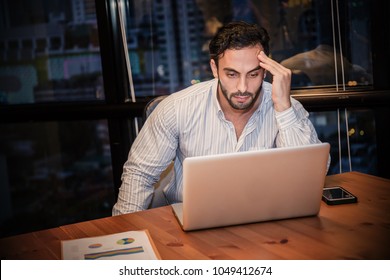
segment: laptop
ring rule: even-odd
[[[327,171],[327,164],[330,148],[328,143],[315,144],[295,147],[279,148],[242,152],[186,158],[183,163],[183,203],[172,204],[173,211],[183,230],[187,231],[226,226],[317,215],[319,211],[324,183]]]

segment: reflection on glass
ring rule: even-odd
[[[95,0],[74,0],[70,1],[50,0],[33,0],[29,1],[17,0],[2,0],[0,16],[2,19],[0,23],[0,103],[7,104],[33,103],[59,101],[100,100],[104,98],[100,52],[99,47],[95,6]]]
[[[180,1],[176,0],[166,1],[156,0],[142,1],[126,0],[126,22],[129,52],[134,78],[134,88],[137,96],[168,94],[188,86],[192,83],[212,78],[209,68],[208,42],[220,26],[232,20],[241,20],[258,23],[267,29],[271,37],[271,56],[293,70],[293,87],[326,86],[344,85],[348,87],[372,84],[372,69],[370,39],[369,13],[365,12],[369,9],[369,0],[357,1],[304,0],[296,1],[281,0],[277,1],[271,0],[258,1],[250,0],[200,0]]]
[[[42,229],[70,223],[102,217],[110,216],[114,198],[114,191],[112,174],[111,157],[107,125],[106,121],[86,121],[82,122],[54,122],[0,125],[0,184],[0,203],[1,207],[0,216],[0,236]]]
[[[287,68],[292,69],[293,73],[292,84],[296,86],[332,85],[336,83],[341,85],[346,84],[346,86],[368,85],[372,83],[372,76],[368,73],[361,66],[352,64],[338,52],[335,53],[332,46],[324,44],[320,44],[314,49],[297,54],[282,61],[281,64]]]
[[[352,0],[339,4],[336,9],[336,1],[331,1],[317,0],[310,3],[304,10],[295,8],[295,13],[294,19],[298,19],[297,27],[294,35],[296,43],[292,45],[290,55],[281,59],[281,64],[293,70],[293,85],[300,86],[335,85],[355,86],[360,85],[368,85],[372,84],[371,56],[368,42],[370,37],[369,28],[369,14],[364,12],[369,9],[369,1],[354,1]],[[285,8],[287,13],[292,7],[289,5]],[[355,34],[355,36],[350,36],[350,34]]]

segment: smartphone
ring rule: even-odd
[[[329,205],[335,205],[351,203],[356,203],[357,201],[357,197],[340,186],[335,186],[333,187],[327,187],[323,189],[323,191],[322,200],[328,204]]]

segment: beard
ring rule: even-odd
[[[228,102],[231,107],[237,110],[247,110],[253,107],[260,94],[261,88],[261,84],[258,89],[255,93],[249,92],[247,91],[243,92],[237,91],[239,92],[231,93],[229,94],[227,90],[222,84],[220,80],[218,80],[219,85],[223,95]],[[246,102],[235,102],[234,99],[236,97],[249,97],[248,101]]]

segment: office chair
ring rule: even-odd
[[[169,184],[174,174],[173,161],[161,175],[159,181],[154,185],[155,191],[150,205],[149,208],[153,208],[160,207],[168,205],[168,203],[163,192],[164,187]],[[146,120],[153,111],[162,100],[168,96],[166,95],[161,95],[163,96],[158,96],[149,101],[145,107],[144,112],[144,120]]]
[[[169,95],[162,95],[160,96],[155,97],[149,101],[146,105],[144,109],[143,116],[145,121],[153,111],[161,101],[167,97]]]

